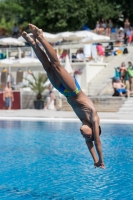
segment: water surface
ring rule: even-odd
[[[95,169],[93,166],[93,162],[85,143],[79,131],[80,123],[76,122],[48,122],[4,121],[0,121],[0,168],[1,166],[0,175],[0,199],[5,200],[27,200],[31,199],[52,200],[71,200],[75,199],[78,200],[85,199],[96,200],[103,199],[110,200],[115,199],[120,200],[126,199],[133,200],[133,125],[111,124],[102,124],[102,133],[101,138],[106,169],[105,170],[99,169]]]

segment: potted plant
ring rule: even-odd
[[[32,81],[27,78],[24,79],[28,81],[28,88],[29,86],[30,88],[30,89],[36,93],[36,100],[34,101],[34,105],[35,109],[43,109],[44,107],[44,100],[42,99],[42,95],[43,91],[48,87],[44,86],[44,85],[48,78],[46,78],[48,77],[44,75],[46,74],[43,74],[39,73],[38,76],[36,76],[32,73],[29,74],[31,75],[33,79]],[[27,87],[27,86],[23,86],[26,87]]]

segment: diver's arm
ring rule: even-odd
[[[86,143],[90,152],[91,155],[94,161],[94,163],[97,163],[98,162],[98,158],[97,158],[96,154],[93,143],[92,141],[87,141],[86,139]]]
[[[99,163],[102,163],[100,164],[104,163],[103,158],[102,151],[102,147],[99,134],[99,119],[97,115],[96,111],[92,111],[92,125],[94,137],[94,142],[96,149],[99,159]]]

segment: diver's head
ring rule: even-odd
[[[87,141],[94,141],[94,135],[93,131],[92,126],[91,124],[85,121],[84,121],[82,126],[80,127],[80,131],[82,135],[86,140]],[[101,133],[101,128],[99,125],[99,136]]]
[[[92,129],[92,125],[89,123],[85,121],[83,121],[83,123],[81,127],[80,126],[80,131],[83,137],[87,140],[93,141],[92,140],[92,138],[94,138]]]

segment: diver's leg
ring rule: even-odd
[[[37,56],[41,63],[42,63],[43,67],[47,74],[49,79],[54,87],[57,89],[59,89],[61,84],[61,83],[58,78],[55,74],[53,70],[52,71],[51,63],[48,59],[47,55],[45,53],[38,45],[36,41],[25,32],[23,32],[22,35],[26,41],[30,44]]]
[[[29,24],[29,27],[35,38],[37,38],[39,41],[43,46],[44,47],[47,54],[51,62],[52,67],[56,75],[64,87],[70,91],[74,91],[76,89],[76,85],[74,80],[73,77],[71,77],[69,73],[64,69],[65,68],[61,66],[56,54],[55,50],[52,47],[45,39],[43,36],[43,33],[41,29],[39,29],[35,26],[31,24]]]

